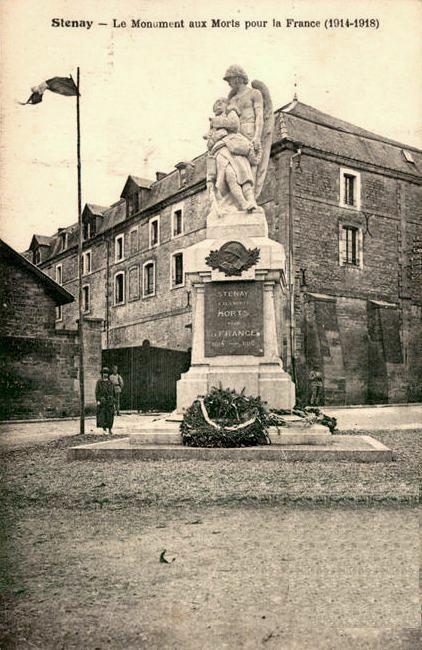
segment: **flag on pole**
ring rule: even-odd
[[[31,95],[26,103],[21,103],[21,105],[32,104],[37,104],[42,102],[43,95],[46,90],[49,90],[56,93],[67,96],[74,96],[78,95],[78,90],[76,85],[72,78],[72,77],[54,77],[36,86],[31,88]]]

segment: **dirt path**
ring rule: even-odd
[[[207,650],[223,648],[308,650],[339,648],[416,648],[419,619],[417,546],[419,541],[416,509],[351,509],[237,508],[159,509],[131,509],[97,511],[36,510],[17,513],[9,541],[9,567],[16,577],[10,585],[12,596],[7,609],[15,645],[2,645],[15,648],[112,648],[118,650],[128,648]],[[160,563],[159,556],[165,548],[169,564]]]

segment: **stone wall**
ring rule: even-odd
[[[17,264],[1,259],[0,264],[1,323],[0,328],[0,344],[2,356],[2,372],[0,376],[0,419],[20,419],[74,416],[79,414],[79,384],[78,379],[79,343],[76,331],[58,330],[55,326],[56,299],[46,290],[45,284],[31,273]],[[93,382],[98,378],[101,361],[101,321],[88,321],[85,326],[86,372],[86,402],[88,407],[94,408]]]
[[[2,336],[7,336],[38,337],[43,338],[48,336],[55,328],[55,301],[45,290],[44,284],[35,280],[33,276],[20,266],[0,257],[0,331]]]
[[[420,206],[421,188],[413,183],[363,169],[357,164],[356,170],[361,176],[361,210],[339,207],[340,162],[309,156],[304,154],[299,168],[293,171],[292,211],[294,238],[295,287],[295,350],[299,399],[309,399],[308,375],[314,360],[320,365],[324,378],[326,403],[346,404],[413,401],[422,399],[422,388],[420,378],[422,324],[420,318],[422,294],[422,277],[413,258],[415,246],[422,239]],[[363,266],[340,266],[339,261],[339,224],[349,222],[362,229]],[[280,220],[279,236],[288,251],[288,183],[278,185],[284,198],[278,197],[279,212],[273,208],[270,213]],[[285,152],[279,158],[279,177],[288,177],[288,161],[293,152]],[[328,308],[323,295],[334,304]],[[272,206],[276,206],[275,184]],[[327,320],[327,309],[331,309],[331,317]]]
[[[77,360],[78,350],[73,332],[63,332],[49,338],[0,336],[4,365],[0,379],[0,419],[21,419],[75,416],[79,413],[79,396],[77,374]]]

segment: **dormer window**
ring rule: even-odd
[[[140,199],[139,192],[135,191],[132,195],[131,193],[126,199],[126,204],[127,216],[130,216],[137,213],[139,211],[140,207]]]
[[[183,187],[187,185],[191,179],[192,174],[194,167],[194,163],[190,162],[181,162],[175,165],[178,171],[179,175],[179,188]]]
[[[121,198],[124,199],[126,206],[126,217],[129,217],[139,212],[143,203],[147,197],[152,183],[152,181],[131,175],[127,179],[121,194]]]
[[[104,216],[107,211],[106,207],[95,204],[86,204],[82,214],[82,238],[84,242],[96,236],[97,230],[101,228]]]
[[[186,167],[181,167],[183,168],[179,168],[179,184],[181,187],[185,185],[186,185],[187,180],[187,176]]]
[[[33,252],[33,261],[34,265],[37,265],[41,263],[41,252],[40,248],[36,248]]]
[[[84,221],[83,226],[83,240],[87,240],[95,236],[96,232],[96,223],[95,219],[91,220]]]
[[[68,233],[66,232],[61,232],[59,235],[59,239],[60,251],[64,251],[67,249],[68,245]]]

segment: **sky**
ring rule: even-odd
[[[192,159],[204,151],[204,140],[213,101],[229,91],[223,76],[229,64],[240,63],[251,78],[266,82],[276,109],[290,102],[296,91],[300,100],[332,115],[410,145],[422,147],[422,81],[420,72],[422,61],[422,3],[417,0],[263,0],[252,2],[248,0],[118,0],[1,0],[0,13],[2,49],[1,76],[2,108],[0,156],[1,209],[0,236],[20,252],[28,247],[33,233],[49,235],[77,220],[76,131],[75,99],[46,92],[42,104],[21,106],[29,97],[31,87],[53,76],[76,76],[77,65],[81,70],[82,191],[83,205],[87,202],[106,206],[118,200],[128,174],[154,179],[156,171],[170,172],[179,161]],[[325,30],[324,23],[331,18],[372,18],[379,21],[378,29],[349,27]],[[131,20],[184,20],[184,29],[131,29]],[[91,28],[52,27],[54,19],[94,21]],[[288,19],[321,21],[321,28],[285,27]],[[211,27],[211,19],[240,22],[240,27]],[[206,28],[188,28],[189,21],[207,21]],[[245,21],[266,21],[268,25],[246,28]],[[282,23],[281,28],[271,26],[274,18]],[[126,21],[127,27],[113,27],[113,19],[116,25]]]

